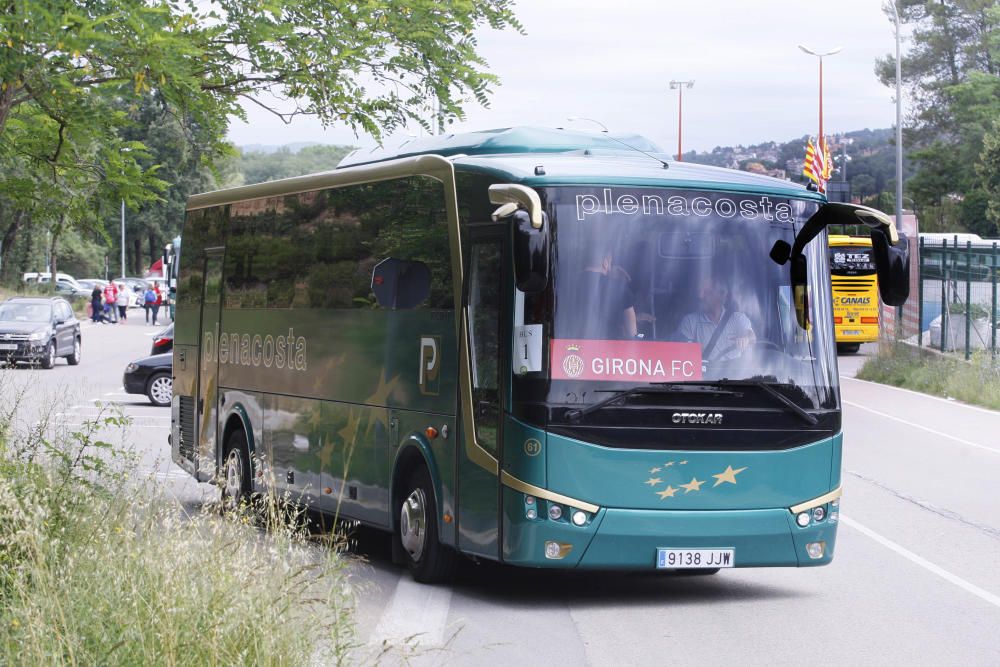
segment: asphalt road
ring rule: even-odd
[[[359,661],[465,664],[595,665],[860,663],[960,665],[1000,663],[1000,414],[851,378],[869,349],[859,356],[841,357],[845,444],[842,520],[834,563],[826,568],[734,570],[707,577],[612,573],[532,571],[465,562],[450,586],[421,586],[390,563],[388,538],[368,531],[360,533],[357,551],[365,560],[354,565],[352,579],[358,591]],[[185,504],[196,505],[215,496],[214,488],[194,482],[169,461],[167,409],[152,407],[143,397],[121,394],[121,374],[128,361],[147,354],[155,328],[142,325],[141,314],[124,326],[86,326],[82,364],[74,368],[60,361],[54,370],[1,370],[0,388],[6,401],[19,386],[31,400],[19,412],[23,424],[38,420],[38,404],[59,401],[49,418],[68,427],[97,415],[103,402],[114,401],[135,420],[124,441],[136,451],[143,473]]]

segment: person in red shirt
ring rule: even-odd
[[[109,282],[107,286],[104,289],[104,303],[105,317],[110,321],[117,323],[118,319],[116,304],[117,296],[118,292],[117,288],[113,282]]]
[[[158,312],[163,301],[162,296],[157,283],[153,283],[153,290],[155,295],[155,299],[152,304],[152,325],[157,325]]]

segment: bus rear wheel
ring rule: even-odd
[[[860,343],[838,343],[837,346],[838,353],[845,354],[853,354],[857,353],[860,349]]]
[[[430,476],[426,468],[421,466],[411,474],[398,501],[397,524],[394,537],[402,548],[403,558],[416,581],[426,583],[442,581],[448,578],[454,563],[454,552],[440,543],[437,522],[437,509]]]

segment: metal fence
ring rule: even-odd
[[[951,240],[927,241],[920,239],[918,293],[919,345],[932,347],[943,352],[962,352],[967,360],[977,350],[986,350],[995,355],[997,351],[998,282],[1000,263],[997,241],[975,243],[968,241],[962,242],[956,237]]]

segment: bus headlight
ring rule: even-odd
[[[810,514],[807,512],[802,512],[797,515],[796,519],[796,523],[801,527],[807,527],[810,522]]]
[[[587,519],[586,513],[580,510],[575,510],[572,515],[572,521],[574,525],[578,526],[582,526],[586,523]]]
[[[819,559],[823,557],[825,549],[825,542],[817,542],[813,543],[808,543],[805,548],[810,559]]]
[[[562,516],[562,510],[560,506],[554,504],[549,506],[548,511],[549,518],[553,520],[559,520]]]
[[[525,515],[527,519],[531,520],[535,520],[537,517],[537,512],[535,508],[531,507],[526,510]]]
[[[823,521],[826,517],[826,510],[824,506],[820,506],[812,509],[812,517],[814,521],[819,522]]]

